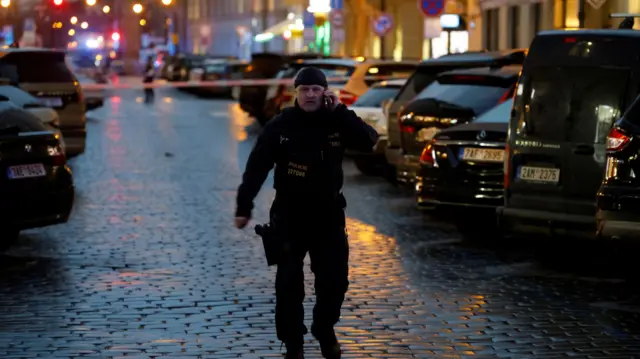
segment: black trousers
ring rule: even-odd
[[[311,269],[315,277],[315,288],[316,302],[313,312],[313,326],[320,331],[331,329],[339,321],[341,309],[348,287],[348,267],[349,249],[345,223],[344,207],[337,205],[330,205],[325,208],[310,206],[306,208],[298,208],[278,205],[278,199],[275,200],[271,213],[272,221],[276,226],[279,235],[283,236],[283,250],[278,264],[276,278],[276,328],[278,339],[286,343],[301,344],[307,331],[304,321],[303,301],[305,297],[303,261],[308,252],[311,260]]]

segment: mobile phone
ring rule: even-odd
[[[325,107],[326,107],[330,108],[332,104],[332,100],[328,96],[324,96],[324,101]]]

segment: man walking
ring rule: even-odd
[[[302,359],[304,336],[308,331],[304,323],[303,299],[304,295],[303,261],[308,251],[315,280],[316,304],[313,311],[312,335],[319,341],[323,358],[336,359],[341,358],[341,350],[333,328],[339,320],[341,308],[348,285],[348,262],[349,250],[345,225],[345,199],[341,192],[343,181],[342,163],[345,147],[361,151],[371,151],[378,138],[376,131],[357,117],[355,113],[339,102],[337,96],[329,90],[326,77],[320,70],[311,67],[300,70],[294,82],[297,97],[294,106],[286,109],[266,124],[248,160],[241,184],[238,190],[235,226],[243,229],[250,220],[254,200],[270,171],[275,165],[274,182],[276,197],[271,208],[271,222],[283,244],[276,275],[276,329],[278,338],[286,344],[286,359]]]

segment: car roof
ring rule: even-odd
[[[569,35],[574,36],[592,36],[615,37],[627,37],[640,38],[640,31],[636,30],[626,29],[581,29],[579,30],[547,30],[539,32],[535,37],[542,37],[565,36]]]
[[[463,69],[448,71],[442,73],[437,76],[458,75],[489,75],[493,77],[497,77],[506,79],[514,76],[518,76],[522,69],[522,65],[510,65],[496,68],[488,67],[477,68],[467,69]]]
[[[479,62],[490,62],[506,58],[518,56],[526,56],[528,49],[512,49],[510,50],[487,52],[474,52],[455,54],[447,55],[434,59],[428,59],[419,64],[420,67],[427,66],[436,66],[445,65],[449,66],[459,64],[465,64]]]
[[[376,83],[371,87],[377,87],[396,86],[402,86],[406,83],[407,79],[396,79],[392,80],[387,80]]]
[[[360,63],[353,59],[310,59],[306,60],[298,61],[298,63],[309,65],[324,65],[329,64],[327,65],[346,66],[350,66],[354,67]]]

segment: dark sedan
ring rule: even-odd
[[[74,198],[74,185],[71,171],[67,165],[66,156],[60,146],[59,135],[49,131],[38,118],[10,103],[0,103],[0,168],[4,174],[0,178],[0,195],[3,199],[0,203],[0,249],[5,249],[15,243],[21,230],[63,223],[67,221],[72,209]]]
[[[467,229],[481,233],[474,224],[495,223],[495,209],[503,204],[504,186],[504,151],[508,128],[509,115],[513,104],[512,99],[502,103],[470,123],[456,126],[440,131],[425,147],[420,158],[420,165],[415,187],[419,208],[432,209],[437,207],[464,208],[472,210],[474,215],[460,215],[463,233]]]

